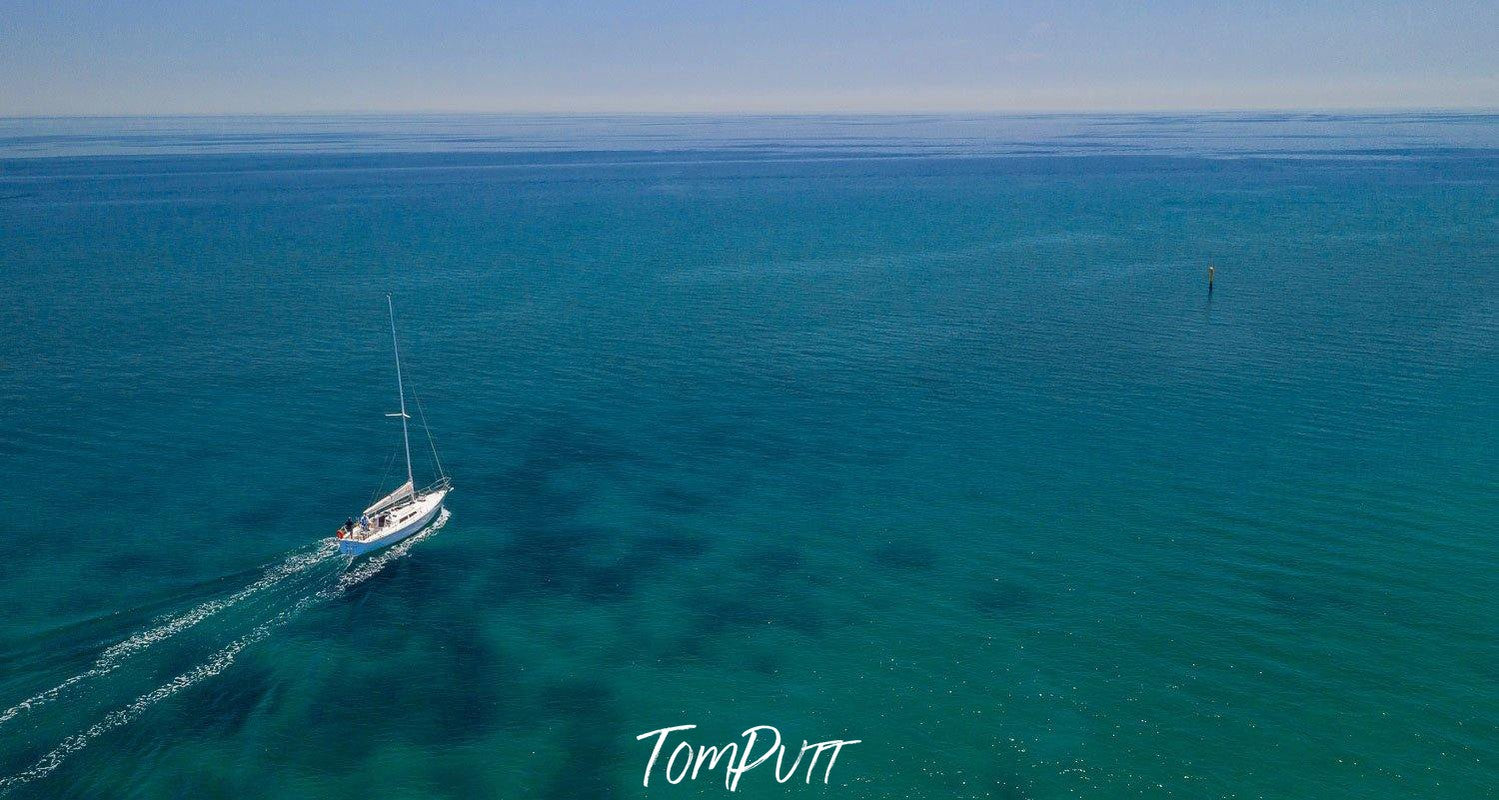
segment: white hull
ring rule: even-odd
[[[418,497],[414,503],[392,509],[395,520],[382,528],[364,531],[356,527],[355,532],[338,540],[339,553],[356,556],[394,544],[421,530],[439,514],[449,489],[441,489]]]

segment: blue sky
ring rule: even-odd
[[[0,115],[348,111],[741,111],[764,112],[1499,107],[1499,2],[1394,3],[1390,2],[1087,3],[997,2],[631,2],[284,2],[97,2],[0,0]]]

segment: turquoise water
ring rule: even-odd
[[[743,797],[1484,797],[1499,783],[1499,508],[1494,477],[1499,466],[1499,116],[1220,116],[951,118],[209,118],[0,121],[0,520],[0,786],[13,797],[722,797],[722,773],[642,789],[650,729],[694,723],[693,743],[726,744],[751,725],[774,724],[792,741],[850,738],[827,785],[776,784],[767,765],[741,779]],[[399,439],[382,292],[395,291],[406,367],[457,487],[445,526],[391,553],[346,565],[321,540],[369,499]]]

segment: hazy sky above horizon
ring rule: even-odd
[[[1289,2],[1198,3],[894,2],[589,2],[423,3],[389,0],[315,2],[37,1],[0,0],[0,115],[366,111],[731,111],[790,112],[1499,107],[1499,3]]]

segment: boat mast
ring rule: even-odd
[[[400,412],[396,414],[387,414],[387,416],[398,416],[402,418],[403,433],[409,489],[411,496],[415,496],[409,440],[408,424],[409,416],[406,411],[399,356],[399,350],[394,319],[392,296],[387,292],[387,304],[390,318],[398,384],[398,393],[400,397]]]

